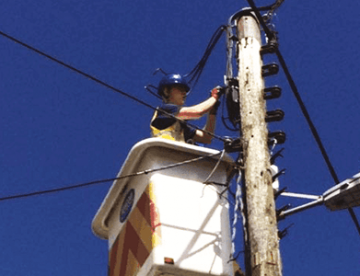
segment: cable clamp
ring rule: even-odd
[[[227,153],[235,152],[239,152],[243,151],[243,144],[241,139],[239,138],[236,139],[228,138],[224,140],[224,148]]]

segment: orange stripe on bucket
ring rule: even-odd
[[[113,245],[109,253],[109,276],[131,276],[135,275],[145,262],[154,248],[161,243],[160,218],[155,202],[155,198],[151,182],[138,201],[136,206],[132,211],[122,230]]]

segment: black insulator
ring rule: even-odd
[[[284,118],[284,114],[285,115],[283,111],[279,109],[272,111],[268,111],[266,112],[265,121],[268,122],[280,121]]]
[[[267,44],[263,46],[262,47],[260,53],[263,54],[268,54],[268,53],[272,54],[276,52],[279,46],[277,33],[275,29],[275,25],[273,24],[267,24],[267,26],[270,31],[270,33],[268,34],[266,34],[267,40]]]
[[[278,86],[273,86],[275,87],[269,87],[264,89],[264,98],[265,100],[278,98],[282,95],[281,94],[282,89]]]
[[[265,77],[273,75],[278,73],[279,69],[279,65],[275,63],[270,63],[272,64],[269,64],[262,66],[262,76]]]
[[[282,131],[277,131],[273,132],[269,132],[268,135],[268,144],[272,144],[274,142],[271,140],[276,139],[277,144],[283,144],[286,140],[286,134]]]
[[[260,54],[262,55],[267,54],[271,54],[275,53],[277,48],[278,48],[278,44],[276,43],[269,43],[267,44],[262,46],[260,50]]]

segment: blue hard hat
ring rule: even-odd
[[[185,87],[187,93],[188,91],[189,93],[190,88],[184,77],[179,74],[167,74],[167,75],[163,77],[159,83],[158,90],[158,94],[161,96],[163,92],[165,87],[173,85],[180,85]]]

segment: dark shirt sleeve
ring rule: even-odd
[[[158,113],[157,117],[153,120],[152,125],[153,126],[158,129],[161,130],[168,128],[176,122],[176,119],[167,115],[163,112],[174,115],[175,117],[179,112],[181,107],[176,105],[170,104],[165,104],[165,103],[158,107]],[[182,127],[184,131],[184,135],[185,141],[186,141],[193,138],[196,132],[196,129],[187,125],[185,120],[185,123],[181,123]]]
[[[186,125],[185,124],[184,131],[184,138],[186,142],[190,139],[193,139],[194,135],[195,137],[196,129],[190,126]]]
[[[180,108],[181,107],[176,105],[170,104],[162,104],[158,109],[158,114],[157,116],[152,123],[153,124],[151,125],[160,130],[166,129],[172,125],[176,122],[176,119],[168,116],[163,112],[160,111],[165,111],[166,113],[171,114],[175,116],[179,113]]]

